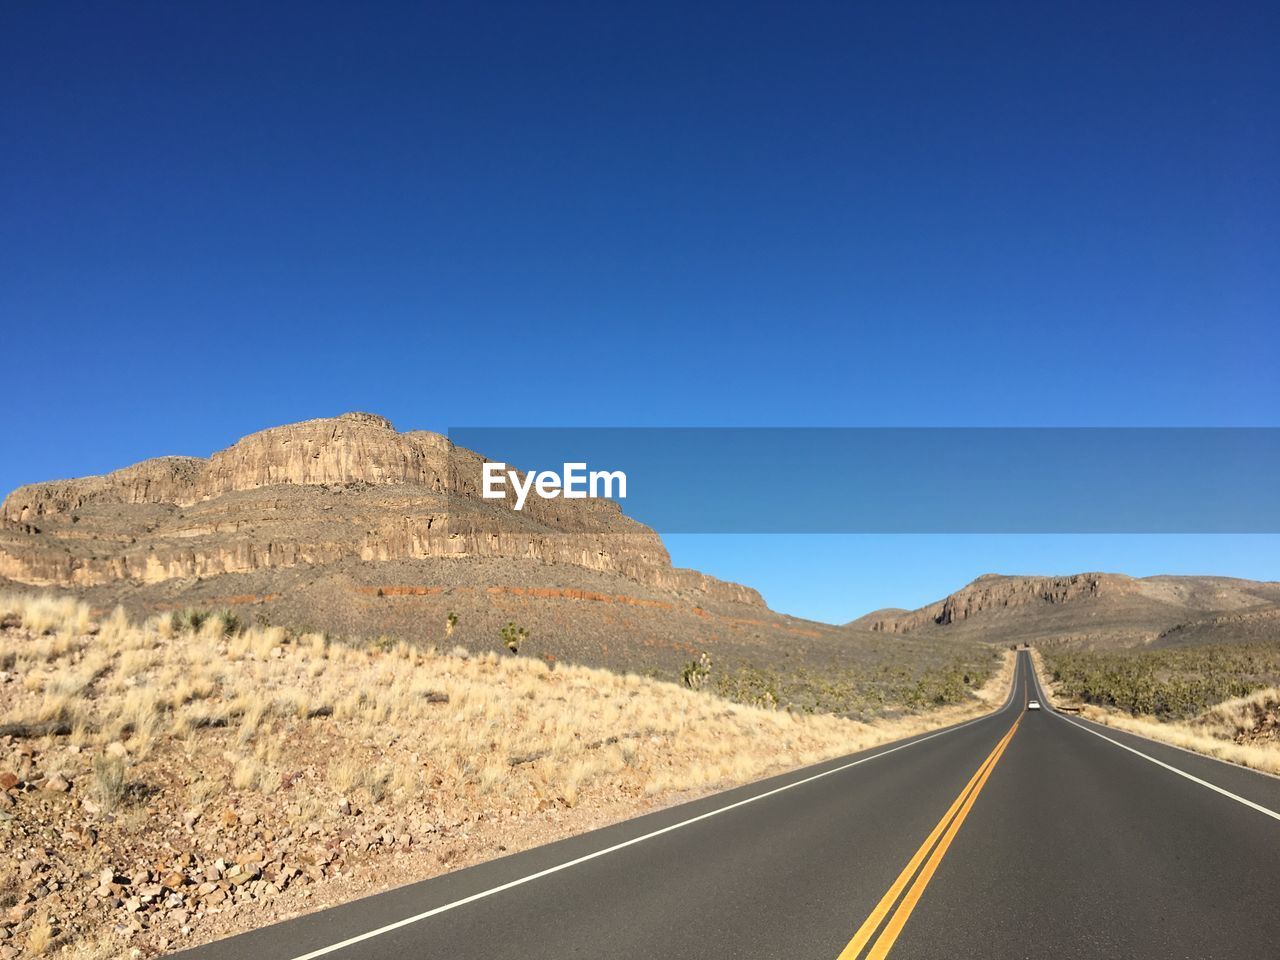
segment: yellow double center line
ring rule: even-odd
[[[841,953],[837,960],[857,960],[888,915],[889,919],[865,956],[865,960],[883,960],[891,949],[955,837],[996,764],[1014,735],[1022,718],[1022,714],[991,752],[867,918]],[[899,903],[899,897],[909,883],[910,887]]]

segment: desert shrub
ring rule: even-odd
[[[704,651],[700,655],[698,659],[690,661],[681,671],[681,680],[686,687],[696,690],[703,688],[712,672],[712,662],[709,654]]]
[[[122,803],[126,794],[126,766],[124,758],[107,753],[94,757],[92,764],[93,779],[92,783],[94,795],[103,808],[109,811],[118,808]]]
[[[209,611],[191,608],[178,615],[175,619],[175,624],[178,629],[194,633],[198,633],[211,615]]]
[[[775,673],[752,666],[743,666],[732,673],[722,673],[716,676],[714,683],[715,692],[721,696],[739,703],[769,709],[776,708],[779,704],[778,679]]]
[[[510,621],[500,629],[500,639],[505,647],[513,654],[518,654],[520,647],[529,635],[527,630]]]

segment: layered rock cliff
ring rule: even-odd
[[[865,625],[878,632],[905,633],[928,624],[947,625],[990,611],[1034,605],[1062,603],[1103,596],[1137,592],[1136,581],[1126,576],[1100,573],[1085,573],[1060,577],[1010,577],[991,575],[981,577],[946,598],[914,611],[892,611],[886,616],[873,619]]]
[[[37,585],[92,586],[115,582],[143,584],[351,560],[378,561],[490,557],[575,566],[624,577],[667,590],[762,606],[757,591],[674,567],[657,533],[625,516],[612,500],[529,500],[519,514],[507,503],[479,498],[482,456],[452,445],[446,437],[423,431],[398,433],[386,419],[371,414],[353,413],[260,431],[207,458],[169,457],[146,461],[103,476],[28,485],[13,491],[0,508],[0,576]]]

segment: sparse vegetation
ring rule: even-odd
[[[802,713],[833,713],[869,720],[888,712],[904,709],[914,711],[964,703],[989,680],[999,659],[994,650],[975,650],[962,658],[941,662],[864,663],[849,661],[822,671],[799,664],[789,669],[741,663],[712,673],[709,658],[689,662],[681,672],[681,682],[692,689],[708,689],[725,698],[752,706],[779,706]]]
[[[768,709],[775,709],[780,704],[776,677],[770,672],[751,667],[743,666],[731,674],[719,674],[715,676],[714,689],[718,695],[737,702]],[[699,686],[704,682],[710,669],[709,660],[704,670],[701,662],[695,662],[686,667],[686,685],[693,685],[690,681],[690,674],[702,677],[697,682]]]
[[[1066,648],[1046,648],[1042,656],[1058,694],[1085,703],[1121,710],[1132,715],[1148,715],[1167,720],[1192,719],[1215,705],[1280,683],[1280,647],[1257,645],[1219,644],[1155,649],[1096,651],[1079,651]]]
[[[509,620],[500,630],[500,639],[508,651],[514,655],[518,654],[520,646],[528,639],[528,630]]]

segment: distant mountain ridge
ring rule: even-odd
[[[992,642],[1019,640],[1055,641],[1091,645],[1122,645],[1185,642],[1197,640],[1261,640],[1275,637],[1280,623],[1280,583],[1210,576],[1159,576],[1136,578],[1121,574],[1092,572],[1063,576],[1037,576],[983,575],[953,594],[913,611],[881,610],[853,622],[860,627],[883,633],[973,637],[979,635]]]

